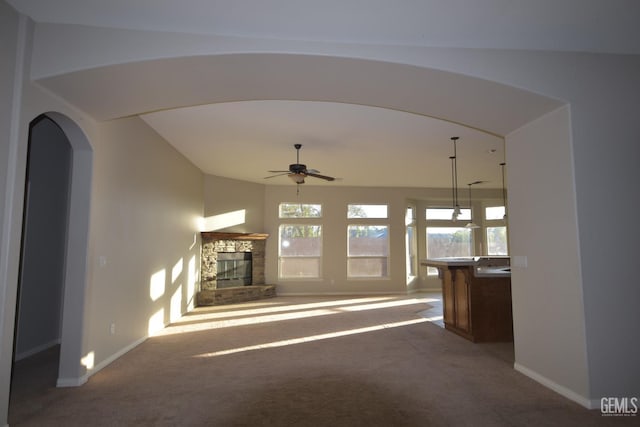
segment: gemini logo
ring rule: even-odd
[[[639,402],[638,397],[624,397],[620,398],[614,397],[603,397],[600,404],[602,416],[635,416],[638,414]]]

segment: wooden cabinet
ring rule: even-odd
[[[445,328],[465,338],[475,342],[507,342],[513,340],[513,325],[511,303],[511,290],[510,277],[477,277],[474,273],[475,266],[451,266],[445,267],[439,266],[443,289],[443,311]]]

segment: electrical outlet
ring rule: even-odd
[[[109,331],[110,329],[110,334],[113,335],[114,335],[116,331],[116,327],[115,323],[111,323],[110,326]]]

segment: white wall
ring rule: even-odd
[[[566,395],[572,393],[573,398],[587,405],[584,396],[588,396],[587,366],[583,300],[573,176],[571,143],[570,116],[568,107],[562,107],[509,135],[507,157],[509,185],[509,204],[512,270],[512,285],[516,368]]]
[[[16,182],[16,168],[20,168],[15,160],[18,142],[18,127],[20,103],[20,94],[19,87],[22,77],[21,67],[22,61],[21,31],[19,17],[3,0],[0,4],[0,52],[0,113],[0,164],[0,205],[4,208],[0,210],[0,413],[0,423],[6,423],[8,411],[9,392],[13,351],[13,342],[19,251],[15,244],[15,239],[20,237],[20,221],[15,218],[16,210],[12,206],[14,200],[19,200],[13,194],[20,189],[21,182]]]

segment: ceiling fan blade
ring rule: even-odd
[[[290,171],[288,170],[284,171],[286,170],[270,170],[267,172],[272,173],[290,173]]]
[[[283,171],[280,173],[278,173],[274,175],[264,177],[264,179],[268,179],[280,176],[286,175],[290,173],[289,171]],[[268,171],[271,172],[277,172],[275,171]]]
[[[333,181],[336,179],[333,177],[327,176],[314,173],[312,173],[307,170],[306,175],[309,176],[318,178],[329,181]]]

